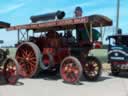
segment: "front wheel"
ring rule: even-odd
[[[13,85],[16,84],[17,81],[19,77],[19,68],[18,63],[15,59],[9,58],[8,57],[4,64],[4,73],[3,71],[5,78],[5,79],[7,82],[8,83]]]
[[[66,57],[62,62],[60,68],[60,72],[61,76],[63,79],[65,81],[69,83],[75,84],[78,83],[79,80],[82,74],[82,68],[81,64],[77,58],[70,56],[68,57]]]
[[[102,66],[99,60],[96,58],[92,56],[88,57],[87,56],[83,65],[83,73],[86,79],[90,81],[94,81],[98,79],[100,77],[102,69]]]

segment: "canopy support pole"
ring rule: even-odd
[[[28,40],[29,38],[28,30],[27,29],[24,33],[23,31],[19,29],[17,34],[18,42],[18,43],[22,41]]]
[[[90,41],[90,36],[89,31],[86,24],[84,22],[84,26],[88,36],[88,37]]]
[[[19,29],[17,35],[18,39],[17,43],[19,43],[20,39],[20,31]]]
[[[27,36],[27,40],[29,40],[29,32],[28,31],[30,30],[26,30]]]
[[[90,41],[93,42],[93,38],[92,35],[93,37],[92,28],[92,21],[90,24]]]
[[[33,38],[35,35],[33,31],[33,33]]]
[[[103,27],[101,23],[100,26],[100,30],[101,36],[101,40],[103,43]]]

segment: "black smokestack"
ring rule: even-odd
[[[59,19],[63,19],[65,15],[65,12],[63,11],[56,11],[58,12],[54,12],[40,15],[32,16],[30,18],[32,22],[44,21],[51,20],[55,20],[56,18]]]

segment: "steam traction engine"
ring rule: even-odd
[[[7,48],[6,50],[0,49],[0,84],[7,83],[11,84],[15,84],[17,82],[19,74],[18,73],[18,67],[19,69],[17,61],[14,59],[8,56],[9,55],[9,51]],[[6,28],[10,26],[10,24],[4,22],[0,22],[0,28]],[[1,43],[3,43],[2,41]]]
[[[128,70],[128,50],[127,52],[128,46],[128,35],[112,35],[114,36],[109,36],[108,38],[109,42],[108,51],[108,58],[109,62],[111,65],[111,70],[112,74],[116,76],[120,74],[118,73],[125,71],[123,72],[127,72]]]
[[[101,74],[102,66],[100,62],[97,58],[92,56],[88,56],[89,51],[94,48],[99,47],[100,47],[101,43],[101,42],[93,40],[93,35],[92,28],[96,27],[100,27],[101,31],[101,35],[102,33],[102,27],[106,26],[110,26],[112,25],[112,21],[108,18],[104,16],[98,15],[93,15],[84,17],[67,19],[62,19],[64,15],[64,12],[59,11],[57,14],[57,12],[49,15],[49,14],[42,15],[38,16],[32,16],[31,19],[33,23],[24,25],[13,26],[9,28],[6,29],[9,31],[14,30],[18,30],[18,41],[16,55],[16,59],[20,65],[21,66],[20,75],[23,77],[32,77],[37,74],[40,70],[47,70],[56,73],[59,69],[61,77],[67,82],[72,83],[77,83],[79,80],[82,74],[83,73],[87,80],[97,80],[98,78]],[[88,41],[82,40],[84,41],[79,41],[75,38],[74,40],[67,38],[62,34],[67,34],[68,32],[65,33],[65,29],[66,30],[73,30],[77,28],[79,24],[82,24],[88,33],[88,37],[89,39]],[[50,18],[54,18],[52,17],[59,18],[56,20],[47,20]],[[29,36],[30,32],[34,32],[31,35],[33,36]],[[60,33],[59,31],[64,32],[64,33]],[[40,21],[44,19],[45,21]]]

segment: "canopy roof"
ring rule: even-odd
[[[22,25],[12,26],[6,29],[9,31],[14,30],[19,30],[23,29],[30,30],[34,30],[36,32],[41,32],[51,30],[60,30],[71,29],[75,29],[77,24],[87,24],[85,25],[90,26],[91,23],[92,25],[92,27],[108,26],[110,26],[112,25],[112,20],[105,16],[101,15],[90,15],[92,16],[87,16],[83,17],[66,19],[51,21],[39,23],[35,23]]]
[[[128,35],[111,35],[113,36],[108,36],[107,40],[108,39],[112,39],[111,38],[116,40],[116,42],[121,42],[119,43],[128,45]]]
[[[10,27],[10,24],[5,22],[0,21],[0,28],[6,28]]]
[[[127,38],[128,40],[128,35],[111,35],[113,36],[108,36],[108,38],[115,38],[115,39],[119,37],[123,38]]]

